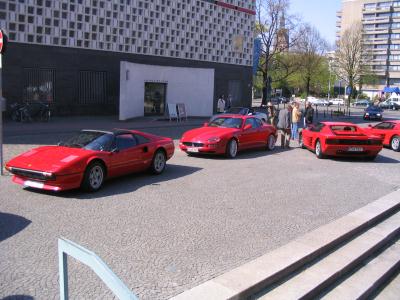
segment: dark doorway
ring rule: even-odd
[[[242,96],[242,81],[240,80],[229,80],[228,87],[229,92],[228,96],[231,95],[232,105],[233,106],[242,106],[243,101]]]
[[[144,115],[164,115],[165,111],[166,94],[167,84],[165,83],[157,83],[145,82],[144,109]]]

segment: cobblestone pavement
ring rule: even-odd
[[[385,148],[374,163],[357,160],[316,159],[313,153],[295,147],[291,150],[267,152],[261,150],[242,153],[234,161],[216,157],[189,157],[178,150],[162,176],[132,175],[108,182],[101,191],[95,194],[87,194],[77,191],[55,194],[26,190],[10,182],[10,176],[0,177],[0,298],[16,295],[25,295],[25,299],[58,299],[58,279],[57,238],[64,237],[80,244],[97,253],[123,281],[142,299],[166,299],[270,251],[309,231],[340,217],[400,187],[400,155]],[[100,280],[86,267],[70,258],[69,263],[71,299],[113,299],[112,295]],[[6,137],[6,159],[22,152],[36,144],[54,143],[63,138],[63,134],[27,137]],[[169,129],[169,135],[176,137],[188,128]],[[165,134],[167,129],[153,129],[148,130]]]

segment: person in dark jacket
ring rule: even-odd
[[[281,148],[289,148],[290,139],[291,131],[291,116],[292,112],[290,104],[286,107],[288,108],[284,108],[279,111],[277,127],[280,136],[281,142]]]
[[[306,109],[305,108],[304,126],[307,127],[312,124],[313,124],[313,120],[314,110],[310,102],[307,102]]]

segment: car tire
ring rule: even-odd
[[[166,156],[165,151],[164,151],[160,149],[156,151],[153,157],[152,162],[150,167],[150,171],[154,174],[156,175],[160,175],[165,170],[166,164]]]
[[[300,148],[305,149],[304,143],[303,140],[302,134],[299,134],[299,144]]]
[[[88,192],[95,192],[99,190],[102,186],[104,182],[106,173],[104,165],[101,162],[97,161],[93,161],[95,162],[90,163],[86,169],[84,175],[83,181],[81,186],[83,190],[84,190]]]
[[[266,149],[267,151],[271,151],[275,149],[276,140],[274,136],[271,134],[270,134],[267,140],[267,145]]]
[[[394,136],[393,136],[390,142],[390,146],[393,151],[398,152],[400,151],[400,136],[396,135]]]
[[[237,156],[238,148],[238,144],[236,140],[235,139],[231,139],[227,144],[226,151],[226,157],[231,159],[236,157]]]
[[[317,158],[319,159],[323,159],[325,157],[322,151],[322,146],[320,140],[317,140],[315,146],[315,153]]]

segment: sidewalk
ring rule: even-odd
[[[25,123],[15,122],[8,120],[4,122],[3,127],[4,136],[6,137],[26,135],[30,135],[56,133],[68,133],[77,131],[83,129],[95,129],[110,130],[115,128],[128,129],[136,129],[141,130],[149,128],[162,128],[169,127],[173,128],[180,127],[191,127],[201,125],[209,120],[209,118],[188,118],[188,120],[180,122],[172,121],[158,117],[142,117],[133,119],[126,121],[119,121],[117,116],[78,116],[74,117],[56,117],[47,122],[35,122]]]

